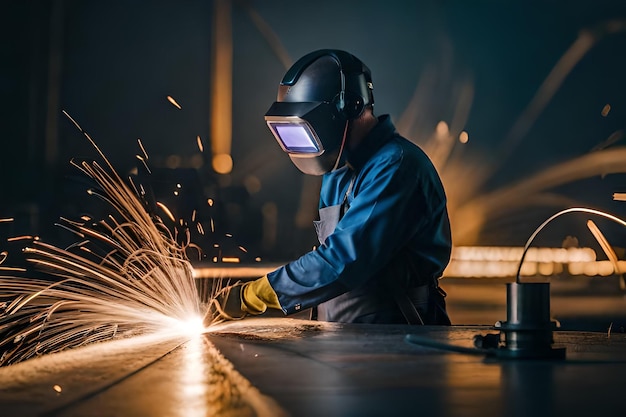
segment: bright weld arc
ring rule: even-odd
[[[15,274],[7,275],[7,271],[16,272],[3,266],[0,276],[0,289],[11,301],[6,303],[0,318],[0,328],[3,332],[0,342],[0,366],[15,363],[37,356],[112,338],[118,335],[183,330],[186,335],[202,333],[205,308],[201,303],[193,270],[184,250],[193,244],[178,245],[171,231],[157,218],[152,217],[139,199],[137,189],[123,181],[89,135],[64,110],[64,113],[90,142],[104,161],[104,167],[97,162],[71,164],[97,183],[99,191],[89,193],[98,197],[116,213],[96,222],[84,218],[84,223],[62,218],[58,223],[83,239],[64,249],[40,241],[34,236],[19,236],[11,240],[30,239],[32,243],[24,252],[28,262],[35,268],[62,279],[56,282],[36,279]],[[214,286],[210,297],[220,289]]]

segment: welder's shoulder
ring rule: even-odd
[[[413,170],[422,166],[430,168],[431,162],[429,158],[419,146],[403,137],[399,136],[396,136],[379,149],[376,156],[377,163],[387,165],[400,167],[404,166],[409,167]]]

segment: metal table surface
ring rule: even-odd
[[[488,326],[425,327],[334,324],[287,318],[255,318],[216,326],[200,337],[190,340],[167,337],[143,336],[101,343],[38,358],[0,369],[0,416],[384,416],[418,415],[433,416],[579,416],[588,415],[621,416],[625,414],[622,392],[626,384],[626,335],[595,332],[554,331],[555,345],[566,347],[566,360],[505,360],[473,354],[463,354],[406,343],[405,336],[411,334],[454,346],[472,347],[472,336],[494,331]]]

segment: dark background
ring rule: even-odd
[[[402,133],[419,143],[428,142],[439,121],[452,122],[464,87],[472,91],[468,114],[452,134],[467,130],[470,140],[456,156],[456,162],[489,170],[484,180],[473,179],[472,168],[460,174],[444,165],[439,167],[454,209],[465,201],[508,186],[558,164],[591,152],[595,147],[622,147],[626,116],[626,31],[621,29],[626,19],[625,1],[351,1],[232,1],[233,55],[233,172],[222,176],[211,171],[209,150],[213,1],[29,0],[2,2],[0,6],[1,63],[0,68],[0,218],[15,217],[14,223],[0,223],[0,238],[29,232],[58,243],[70,238],[53,223],[61,216],[75,216],[85,212],[100,214],[99,203],[86,195],[79,174],[68,164],[71,158],[97,158],[95,150],[61,112],[65,110],[90,134],[120,173],[126,175],[136,166],[139,137],[164,188],[183,180],[191,191],[171,204],[181,212],[212,197],[217,203],[210,213],[218,229],[215,240],[229,232],[236,243],[267,260],[293,259],[317,243],[311,225],[316,210],[318,178],[305,178],[283,155],[265,125],[263,115],[276,96],[277,86],[286,68],[251,17],[259,16],[272,30],[292,61],[317,48],[347,49],[366,63],[373,73],[377,114],[389,113],[399,122],[418,90],[417,124]],[[479,234],[469,238],[460,235],[455,244],[521,245],[543,220],[569,204],[560,202],[519,207],[485,220]],[[555,65],[585,29],[596,35],[594,46],[580,58],[527,131],[510,147],[507,135]],[[618,216],[626,215],[624,203],[612,201],[612,193],[626,191],[626,176],[618,173],[569,181],[548,191],[582,205],[606,210]],[[582,217],[571,216],[542,235],[540,245],[559,245],[568,234],[577,237],[581,244],[593,245]],[[613,245],[624,246],[624,227],[598,220]],[[455,190],[471,180],[478,183],[468,196],[456,197]],[[172,155],[180,156],[175,170],[166,170]],[[170,94],[183,106],[179,111],[165,99]],[[201,155],[195,142],[198,135],[204,140],[205,152]],[[614,33],[605,33],[608,21],[618,22]],[[600,111],[609,103],[612,110],[604,117]]]

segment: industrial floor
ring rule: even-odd
[[[451,327],[422,327],[331,324],[293,318],[262,317],[219,325],[203,335],[189,340],[162,336],[143,336],[106,342],[41,357],[0,369],[0,416],[174,416],[189,417],[220,416],[481,416],[626,416],[626,334],[612,326],[626,314],[624,296],[617,292],[606,294],[597,290],[572,291],[567,286],[553,297],[552,306],[562,322],[575,327],[572,317],[592,317],[583,326],[600,325],[599,331],[565,329],[554,332],[555,348],[566,348],[565,360],[514,360],[502,359],[473,350],[473,336],[493,332],[493,318],[505,320],[504,286],[492,283],[448,282],[450,315],[457,324]],[[407,343],[407,334],[441,346]],[[468,349],[467,353],[455,352],[456,347]]]

